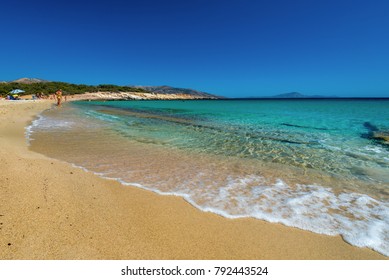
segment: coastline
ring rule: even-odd
[[[202,212],[190,205],[181,198],[170,196],[161,196],[151,192],[134,187],[124,186],[115,181],[103,179],[91,173],[57,160],[48,158],[29,150],[25,138],[25,127],[40,112],[52,106],[52,100],[24,101],[20,102],[0,101],[0,259],[389,259],[384,256],[369,249],[353,247],[342,240],[340,236],[332,237],[253,219],[226,219],[215,214]]]
[[[195,95],[183,93],[175,93],[167,94],[161,93],[139,92],[95,92],[91,93],[87,92],[82,94],[69,95],[69,101],[84,100],[145,100],[200,100],[219,99],[215,97],[206,97],[199,95]]]

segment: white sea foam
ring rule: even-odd
[[[337,195],[329,188],[313,185],[298,185],[293,189],[281,180],[272,185],[263,185],[264,178],[256,176],[232,179],[226,187],[220,189],[218,197],[214,198],[207,206],[197,206],[201,209],[217,213],[226,217],[253,217],[271,222],[281,223],[285,225],[328,235],[340,235],[349,243],[359,247],[368,247],[388,256],[389,252],[389,204],[374,199],[366,195],[351,193],[342,193]],[[245,194],[238,195],[243,192],[242,188],[257,182],[260,184],[251,188],[250,195]],[[233,203],[235,210],[231,213]]]
[[[117,116],[116,116],[108,114],[101,113],[94,111],[85,111],[84,114],[90,117],[96,118],[103,121],[115,121],[119,119],[121,119]]]
[[[43,121],[44,117],[43,116],[39,114],[37,117],[37,119],[33,120],[31,124],[25,128],[25,135],[27,142],[27,143],[29,146],[32,139],[33,141],[32,136],[33,132],[35,127],[39,126],[39,124]]]
[[[94,173],[107,179],[117,180],[124,185],[133,186],[154,192],[161,195],[170,195],[182,197],[196,208],[206,212],[211,212],[229,218],[235,218],[252,217],[274,223],[279,223],[325,235],[341,235],[346,242],[359,247],[368,247],[389,257],[389,203],[376,200],[366,195],[354,193],[345,193],[335,194],[330,188],[314,185],[297,185],[293,188],[279,179],[273,184],[267,184],[265,178],[255,175],[237,178],[228,177],[228,182],[225,186],[212,191],[203,191],[207,186],[200,188],[195,188],[183,186],[174,191],[162,191],[157,188],[134,182],[129,182],[119,178],[112,178],[103,173]],[[198,174],[203,177],[206,174]]]
[[[382,148],[377,146],[366,146],[363,148],[367,151],[372,152],[379,154],[383,153],[386,151]]]
[[[51,118],[40,115],[38,115],[38,118],[33,121],[31,125],[26,128],[31,132],[34,128],[38,127],[41,129],[58,129],[71,128],[75,123],[74,121],[66,120],[58,120],[54,118]]]

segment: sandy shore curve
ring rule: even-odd
[[[0,100],[0,259],[197,259],[389,259],[384,256],[369,249],[353,247],[342,240],[340,236],[331,237],[254,219],[227,219],[214,214],[199,211],[181,198],[172,196],[161,196],[154,193],[133,187],[124,186],[114,180],[107,180],[63,162],[49,158],[29,150],[25,136],[25,127],[41,112],[53,106],[53,101],[47,100],[25,101],[10,101]]]

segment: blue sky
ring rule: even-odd
[[[109,83],[123,85],[167,85],[190,88],[230,97],[265,96],[294,91],[309,94],[348,96],[389,96],[389,1],[383,0],[294,1],[268,0],[204,0],[180,1],[176,0],[108,1],[76,1],[70,0],[36,1],[7,1],[0,6],[0,80],[11,80],[23,77],[33,77],[65,82],[92,84]]]

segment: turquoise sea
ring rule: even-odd
[[[31,149],[68,162],[96,173],[104,177],[116,179],[122,183],[154,191],[160,194],[181,196],[194,206],[202,210],[216,213],[229,218],[251,217],[328,235],[341,235],[348,243],[360,247],[369,247],[389,257],[389,144],[372,136],[381,133],[389,133],[389,99],[325,99],[267,100],[138,101],[73,102],[60,109],[55,108],[42,113],[27,130]]]

